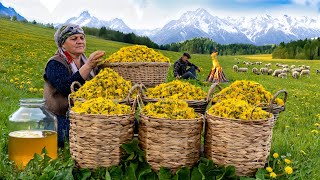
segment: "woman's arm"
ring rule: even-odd
[[[85,82],[84,78],[81,76],[79,71],[71,75],[70,74],[67,68],[61,63],[57,61],[53,60],[51,60],[47,65],[47,66],[45,70],[47,80],[51,83],[51,85],[55,88],[62,94],[65,96],[69,96],[67,95],[71,93],[70,87],[72,83],[72,82],[77,81],[82,84],[86,83]]]

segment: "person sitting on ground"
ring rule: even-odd
[[[200,70],[197,66],[187,60],[191,59],[191,56],[187,53],[183,53],[182,57],[174,63],[174,68],[173,73],[174,71],[174,77],[177,79],[197,79],[196,69],[199,73],[200,71]],[[187,70],[187,66],[190,66],[189,70],[188,68]]]

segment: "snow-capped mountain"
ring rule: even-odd
[[[196,37],[208,37],[221,44],[242,43],[247,43],[259,45],[270,44],[277,44],[283,41],[288,42],[294,40],[317,37],[320,36],[320,20],[306,17],[293,17],[286,15],[279,17],[273,17],[269,15],[265,15],[251,18],[252,17],[248,17],[230,18],[232,17],[222,18],[213,16],[204,9],[198,9],[195,11],[189,11],[183,14],[178,20],[174,20],[165,25],[160,31],[149,37],[155,42],[159,44],[164,44],[183,41]]]
[[[147,36],[156,43],[161,44],[165,44],[183,41],[197,37],[204,37],[209,38],[216,42],[221,44],[242,43],[259,45],[272,44],[278,44],[281,42],[288,42],[294,40],[309,38],[320,37],[320,19],[318,19],[302,16],[304,17],[296,17],[285,15],[279,17],[275,17],[268,15],[262,15],[254,17],[223,17],[213,16],[204,9],[200,8],[194,11],[189,11],[185,13],[177,20],[173,20],[169,22],[162,28],[149,30],[147,29],[132,29],[125,24],[122,20],[117,18],[109,21],[99,19],[90,15],[88,11],[82,12],[79,17],[74,17],[67,20],[67,23],[72,23],[79,24],[82,26],[94,27],[99,28],[103,26],[126,33],[133,32],[141,36]]]
[[[108,21],[104,20],[100,20],[97,18],[93,16],[92,17],[88,11],[83,11],[80,15],[79,17],[73,17],[67,20],[66,23],[80,24],[78,25],[83,26],[91,27],[100,28],[103,26],[104,26],[111,29],[120,31],[126,33],[130,33],[134,31],[128,27],[121,19],[116,18]]]
[[[16,16],[19,21],[25,20],[25,18],[15,11],[15,9],[10,7],[6,8],[8,7],[3,6],[1,2],[0,3],[0,17],[1,15],[4,16],[8,16],[12,18],[14,16]]]

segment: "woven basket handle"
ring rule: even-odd
[[[133,86],[132,87],[129,91],[127,97],[123,100],[125,101],[129,103],[130,103],[130,98],[134,90],[136,90],[138,87],[140,90],[140,85],[138,84],[136,84]],[[139,93],[139,90],[138,91]]]
[[[147,87],[142,83],[141,82],[140,86],[142,97],[146,97],[145,91],[146,93]],[[140,96],[140,98],[141,98],[141,97]]]
[[[211,102],[213,102],[214,98],[221,96],[227,99],[225,95],[223,94],[218,94],[214,95],[211,99]]]
[[[71,105],[72,97],[71,99],[71,94],[69,94],[68,96],[68,100],[69,108],[70,110],[72,106]]]
[[[140,110],[144,107],[144,104],[142,99],[139,93],[136,97],[136,101],[138,106]]]
[[[208,104],[211,99],[210,97],[211,97],[215,90],[215,87],[218,87],[221,92],[222,88],[219,83],[213,83],[210,88],[207,95],[206,101]]]
[[[132,106],[132,110],[131,108],[132,112],[135,112],[137,102],[137,98],[134,98],[134,100]]]
[[[273,105],[276,98],[282,93],[284,93],[284,100],[283,98],[284,102],[284,107],[285,105],[287,100],[288,92],[285,90],[281,90],[279,91],[275,94],[270,102],[270,106],[272,106]]]
[[[83,86],[77,81],[76,81],[72,82],[72,83],[70,87],[71,92],[74,93],[75,91],[75,87],[73,86],[77,85],[79,87]]]

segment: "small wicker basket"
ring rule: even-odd
[[[188,106],[193,108],[197,113],[205,114],[206,110],[206,109],[208,105],[211,100],[211,97],[215,91],[215,89],[217,86],[220,91],[222,88],[218,83],[213,83],[209,90],[206,98],[205,99],[197,100],[185,100],[188,104]],[[147,103],[152,102],[158,102],[159,100],[159,98],[149,98],[145,93],[145,92],[147,88],[143,85],[145,84],[140,84],[142,97],[143,102],[147,104]]]
[[[208,159],[212,159],[216,163],[220,165],[232,165],[236,167],[238,177],[239,176],[249,176],[254,175],[258,168],[264,168],[267,158],[270,152],[271,142],[272,138],[273,118],[272,113],[270,118],[259,120],[250,120],[248,121],[237,119],[224,118],[211,115],[206,112],[205,148],[204,146],[205,155]]]
[[[110,68],[117,72],[117,73],[125,79],[130,81],[135,84],[136,83],[143,83],[145,86],[150,87],[155,86],[162,83],[166,80],[168,72],[170,65],[170,63],[164,62],[119,62],[115,63],[107,63],[105,67]]]

